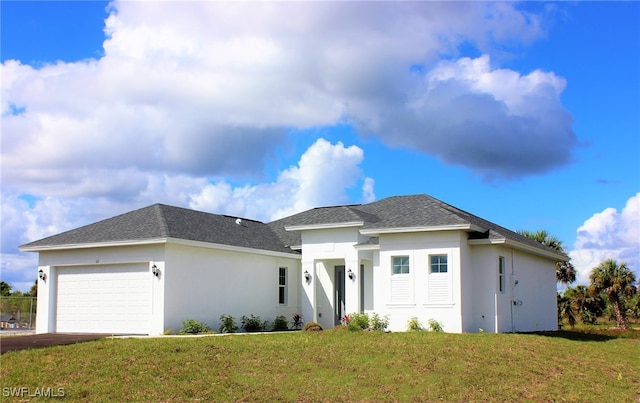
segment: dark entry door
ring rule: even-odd
[[[334,267],[334,307],[335,325],[339,325],[341,319],[345,314],[345,265],[340,265]]]

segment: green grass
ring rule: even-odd
[[[349,332],[350,331],[292,332],[273,334],[191,338],[105,339],[73,345],[6,353],[0,357],[1,388],[64,388],[65,400],[118,401],[445,401],[595,401],[637,402],[640,397],[640,331],[630,331],[623,335],[602,330],[554,332],[534,334],[478,334]]]

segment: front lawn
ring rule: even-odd
[[[298,332],[189,338],[105,339],[73,345],[6,353],[0,357],[3,401],[20,387],[32,396],[45,390],[63,391],[65,400],[116,401],[383,401],[594,401],[637,402],[640,397],[640,341],[637,330],[623,335],[613,333],[553,332],[542,334],[477,334],[352,332],[351,331]]]

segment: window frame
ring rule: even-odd
[[[391,261],[392,275],[407,275],[411,273],[410,255],[401,255],[399,256],[392,256]],[[396,259],[401,259],[399,265],[396,265]],[[396,267],[399,267],[399,271],[396,273]],[[402,270],[406,267],[406,271]],[[406,264],[404,263],[406,258]]]
[[[449,261],[447,252],[440,254],[429,254],[429,274],[449,274],[448,265],[448,261]],[[444,271],[442,270],[443,262],[439,259],[437,263],[436,263],[438,270],[434,272],[434,258],[442,258],[443,257],[445,258],[444,267]]]
[[[278,288],[278,295],[277,299],[278,301],[278,305],[282,306],[286,306],[288,303],[288,267],[278,267],[278,276],[277,280]]]
[[[505,279],[506,271],[506,261],[504,256],[499,256],[498,261],[498,290],[500,294],[504,294],[505,293],[506,283]]]

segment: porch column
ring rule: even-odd
[[[357,257],[357,251],[355,251],[355,256],[349,256],[349,259],[345,259],[345,312],[349,314],[359,312],[360,290],[359,291],[360,284],[359,277],[360,273],[359,266],[359,261]]]
[[[301,281],[301,299],[300,304],[304,322],[317,321],[317,312],[315,300],[315,281],[317,281],[317,276],[315,270],[314,260],[305,260],[304,257],[301,263],[301,270],[302,272],[300,277]],[[305,279],[308,272],[310,280]]]

